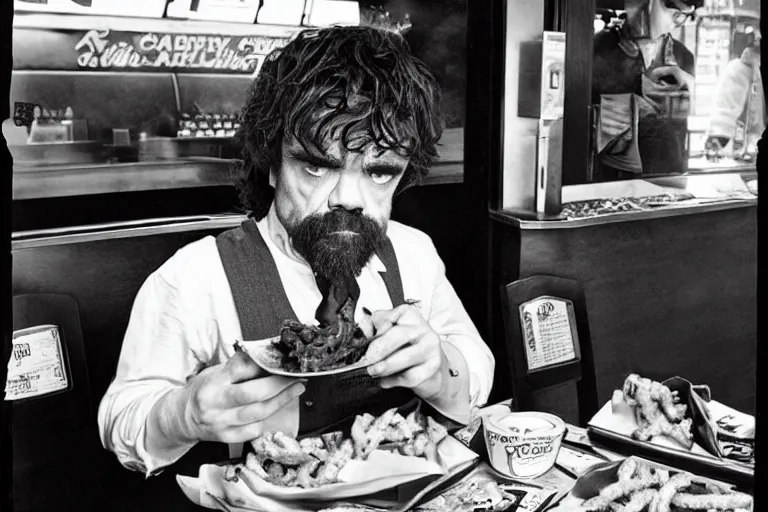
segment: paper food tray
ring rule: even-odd
[[[250,510],[315,510],[309,503],[321,503],[369,496],[413,482],[424,479],[424,486],[447,473],[439,464],[415,457],[407,457],[382,450],[375,450],[367,461],[350,461],[339,474],[343,482],[313,489],[287,488],[270,484],[252,473],[241,472],[236,482],[224,480],[226,466],[214,465],[201,466],[198,478],[177,477],[178,483],[189,499],[201,506],[224,511],[220,502]],[[457,440],[450,436],[439,444],[438,453],[442,462],[449,471],[477,458],[477,454],[470,450]]]
[[[589,422],[588,429],[590,438],[608,449],[621,453],[638,456],[686,470],[695,474],[749,487],[753,486],[754,472],[752,466],[725,459],[721,459],[709,453],[696,443],[689,452],[664,436],[658,436],[649,441],[639,441],[632,438],[632,432],[638,427],[634,417],[629,414],[614,414],[609,401],[600,410]]]
[[[617,480],[616,471],[623,461],[623,460],[607,462],[596,466],[579,478],[571,490],[563,497],[561,501],[548,510],[548,512],[563,512],[576,510],[587,499],[598,494],[604,487]],[[678,467],[652,461],[641,457],[633,456],[636,460],[656,469],[663,469],[668,471],[672,474],[682,472]],[[696,481],[711,483],[723,488],[734,489],[724,481],[707,477],[686,469],[682,470],[694,474]]]

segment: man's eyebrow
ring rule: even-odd
[[[337,169],[343,167],[343,163],[341,160],[337,159],[330,155],[312,154],[301,148],[292,148],[288,150],[289,155],[294,159],[314,166]]]
[[[373,162],[364,164],[364,168],[365,172],[372,174],[397,175],[403,172],[404,170],[403,166],[388,162]]]

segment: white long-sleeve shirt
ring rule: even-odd
[[[140,289],[134,302],[115,377],[102,400],[98,412],[98,423],[103,447],[114,452],[123,466],[149,474],[180,459],[193,445],[179,448],[166,453],[148,453],[144,440],[147,419],[154,404],[165,394],[186,384],[187,379],[195,374],[201,362],[207,366],[222,363],[234,354],[233,344],[242,338],[240,322],[214,237],[208,236],[185,246],[148,277]],[[405,298],[419,300],[419,310],[435,332],[462,354],[468,366],[471,407],[485,405],[492,386],[495,364],[493,356],[469,317],[445,274],[445,267],[430,238],[420,231],[390,220],[387,231],[398,259]],[[288,299],[299,320],[307,324],[314,323],[315,311],[322,298],[309,266],[287,256],[271,239],[266,217],[256,224],[274,259]],[[385,270],[381,260],[375,255],[357,279],[360,289],[356,318],[361,322],[363,306],[371,311],[392,309],[392,303],[380,272]],[[298,399],[285,410],[298,412]]]
[[[752,151],[756,150],[754,146],[761,137],[765,128],[765,98],[763,92],[761,74],[759,66],[754,67],[746,64],[740,59],[736,59],[729,62],[718,82],[711,113],[708,136],[732,139],[735,135],[737,123],[744,115],[745,107],[749,107],[746,116],[747,147]]]

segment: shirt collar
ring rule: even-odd
[[[381,259],[379,258],[378,254],[374,253],[371,259],[368,264],[368,269],[369,267],[372,271],[379,272],[386,272],[387,270],[385,265]]]

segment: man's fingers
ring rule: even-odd
[[[674,66],[661,66],[650,71],[651,76],[656,79],[662,78],[666,76],[672,76],[679,79],[683,76],[681,68]]]
[[[230,383],[237,383],[246,381],[257,378],[267,373],[261,368],[245,353],[237,349],[234,354],[226,363],[224,369]]]
[[[225,391],[227,402],[231,407],[244,406],[259,402],[264,402],[276,396],[294,384],[298,383],[297,379],[278,376],[270,376],[253,379],[228,386]]]
[[[384,378],[379,381],[379,386],[384,389],[390,389],[396,387],[403,387],[411,389],[416,388],[433,376],[434,372],[429,369],[427,365],[421,365],[412,368],[402,373]]]
[[[416,327],[396,325],[372,341],[369,346],[366,352],[366,359],[378,362],[388,357],[404,346],[419,338],[422,331]]]
[[[382,310],[376,311],[372,314],[371,319],[375,332],[379,335],[383,334],[395,325],[396,325],[398,319],[402,313],[397,308],[390,310]]]
[[[378,335],[383,334],[395,325],[415,325],[424,321],[415,305],[406,303],[390,310],[379,310],[374,312],[371,317],[372,324],[375,328]]]
[[[661,83],[657,80],[661,77],[653,72],[650,76],[643,76],[643,88],[648,89],[655,90],[661,92],[668,91],[674,88],[676,86]],[[668,73],[661,76],[668,76]]]
[[[674,74],[679,67],[674,66],[670,66],[660,66],[653,69],[650,72],[651,75],[656,76]]]
[[[369,368],[370,375],[375,378],[385,378],[402,372],[427,362],[429,355],[429,348],[423,343],[416,342],[395,352],[385,359]]]
[[[302,394],[305,390],[304,384],[299,382],[283,390],[273,397],[265,401],[250,404],[239,407],[229,411],[233,416],[231,423],[232,426],[241,426],[265,420],[290,403]]]

